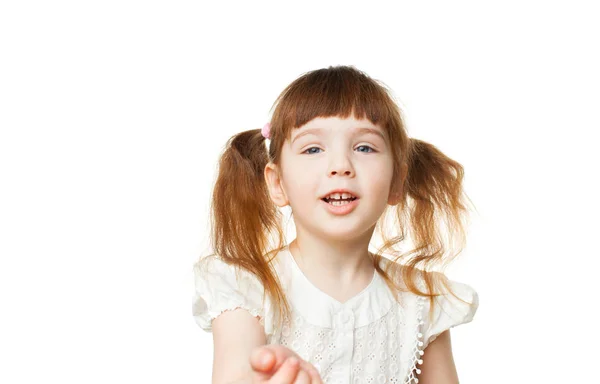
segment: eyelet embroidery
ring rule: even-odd
[[[402,305],[395,306],[382,318],[367,325],[354,330],[355,351],[350,359],[352,383],[365,384],[370,380],[372,384],[377,384],[382,373],[386,378],[386,383],[407,384],[419,384],[420,366],[423,362],[424,348],[424,316],[425,298],[417,297],[411,300],[410,310],[406,311]],[[334,363],[340,347],[336,344],[339,332],[335,328],[331,329],[314,326],[301,319],[299,314],[294,313],[290,320],[286,318],[282,327],[286,332],[280,332],[273,342],[287,346],[315,365],[323,380],[331,382],[339,373]],[[385,339],[385,344],[381,344],[379,339],[386,334],[390,336]],[[387,365],[381,365],[380,361],[388,361]],[[303,323],[303,327],[298,327],[298,323]],[[375,337],[371,338],[372,333]]]

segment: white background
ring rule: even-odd
[[[390,86],[404,109],[410,136],[432,142],[466,168],[465,189],[479,211],[472,219],[468,246],[449,274],[477,288],[481,303],[474,322],[453,329],[454,356],[462,383],[552,383],[591,382],[597,379],[597,356],[596,281],[598,261],[598,189],[599,15],[592,2],[513,1],[489,2],[230,2],[105,0],[101,1],[4,1],[0,7],[0,383],[210,383],[213,338],[199,329],[191,317],[192,265],[207,248],[208,203],[218,157],[227,139],[237,132],[262,126],[277,95],[290,82],[306,71],[337,64],[353,65]]]

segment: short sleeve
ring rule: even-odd
[[[264,289],[258,279],[252,274],[245,270],[229,265],[216,256],[212,255],[202,259],[194,264],[193,268],[194,278],[194,287],[192,311],[195,321],[204,331],[212,332],[212,320],[225,311],[241,308],[245,309],[252,315],[258,318],[263,325],[264,310],[263,305],[263,297]]]
[[[465,302],[458,299],[450,293],[438,296],[434,298],[434,308],[432,318],[429,317],[429,299],[425,299],[426,304],[424,316],[425,322],[425,328],[423,340],[424,344],[423,349],[430,343],[436,339],[440,334],[449,329],[472,321],[479,306],[479,298],[476,290],[472,287],[466,284],[450,280],[448,280],[451,289],[457,296]]]

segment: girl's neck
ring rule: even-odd
[[[337,300],[343,302],[360,292],[369,285],[375,273],[371,256],[368,249],[370,233],[367,239],[359,239],[354,242],[332,244],[312,237],[298,237],[290,243],[289,249],[296,262],[304,274],[317,288]]]

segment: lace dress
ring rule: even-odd
[[[193,299],[193,315],[196,322],[204,330],[210,333],[212,320],[225,311],[242,307],[259,319],[265,330],[269,344],[281,344],[293,350],[302,358],[315,366],[326,384],[401,384],[418,383],[419,365],[423,363],[425,347],[446,329],[472,321],[478,306],[478,295],[472,287],[451,280],[451,287],[456,294],[471,305],[465,304],[449,294],[436,298],[433,321],[428,320],[429,300],[407,292],[401,293],[400,304],[396,301],[382,277],[375,272],[371,282],[363,291],[344,303],[340,303],[314,286],[301,271],[287,246],[275,257],[275,268],[292,309],[291,318],[285,318],[280,330],[274,326],[272,306],[268,298],[263,305],[263,289],[258,279],[248,272],[229,266],[216,257],[210,256],[194,264],[195,288]],[[384,259],[383,263],[392,261]]]

